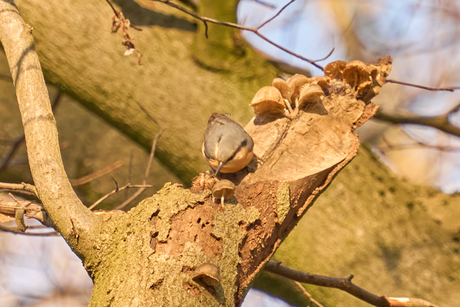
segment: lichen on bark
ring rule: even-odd
[[[239,246],[247,234],[246,230],[241,228],[241,224],[252,224],[259,216],[259,211],[253,207],[245,209],[238,203],[227,203],[220,207],[212,201],[210,191],[206,190],[201,193],[192,193],[178,185],[166,184],[164,188],[151,197],[146,199],[126,213],[120,211],[106,218],[92,257],[88,257],[85,266],[90,273],[95,283],[91,306],[100,306],[102,301],[113,306],[160,305],[181,306],[235,306],[236,279],[238,274],[237,268],[240,263]],[[193,241],[178,242],[176,236],[181,236],[181,232],[178,228],[183,228],[192,233],[203,230],[201,219],[205,218],[201,213],[197,217],[194,209],[207,205],[210,212],[213,207],[219,209],[210,224],[204,226],[212,228],[209,237]],[[211,263],[219,267],[221,272],[221,282],[218,286],[209,288],[192,281],[193,269],[204,263]],[[221,245],[221,254],[208,253],[206,249],[216,249],[214,245]],[[174,218],[180,215],[182,219],[179,223],[174,223]],[[192,215],[194,219],[189,219],[186,215]]]

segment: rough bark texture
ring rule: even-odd
[[[328,113],[314,112],[304,113],[292,123],[284,119],[266,123],[280,126],[282,132],[259,155],[265,163],[243,180],[234,199],[223,205],[213,203],[208,192],[192,193],[176,185],[168,185],[156,195],[146,200],[128,213],[118,212],[107,216],[99,237],[91,243],[95,249],[85,255],[85,265],[96,282],[92,305],[134,306],[139,305],[232,305],[240,303],[246,287],[322,189],[328,184],[336,172],[354,156],[358,144],[353,131],[357,122],[361,123],[371,115],[373,109],[352,98],[350,92],[331,94],[323,103],[323,109]],[[182,178],[189,178],[203,164],[198,152],[202,135],[192,131],[205,122],[209,114],[206,110],[234,112],[238,121],[248,111],[239,109],[242,100],[246,104],[256,88],[255,83],[245,78],[238,80],[237,74],[217,75],[201,69],[191,62],[192,55],[186,46],[192,46],[194,24],[182,16],[174,18],[171,11],[155,12],[147,11],[137,6],[126,6],[125,15],[135,23],[149,26],[142,32],[134,32],[136,45],[144,54],[144,67],[138,68],[135,59],[123,59],[119,36],[108,34],[111,12],[105,3],[81,2],[72,6],[59,2],[20,2],[36,29],[48,77],[54,82],[69,85],[68,91],[76,96],[90,108],[143,144],[149,144],[156,127],[144,120],[146,116],[125,101],[152,101],[151,109],[161,124],[171,132],[160,146],[160,156],[165,162],[167,154],[171,156],[170,167],[176,167]],[[220,267],[222,279],[218,287],[207,287],[192,280],[193,270],[205,261]],[[201,65],[223,71],[227,70],[212,62],[206,63],[196,60]],[[256,118],[248,128],[256,139],[258,122]],[[70,227],[69,244],[74,245],[78,240]],[[178,107],[187,108],[187,112],[173,113]],[[173,68],[178,62],[184,66],[179,70]],[[315,147],[326,155],[315,155]],[[258,140],[268,137],[262,133]],[[282,153],[293,154],[292,159]],[[174,79],[181,85],[171,84]],[[82,40],[73,39],[77,34]]]
[[[198,305],[215,306],[239,306],[249,285],[316,197],[331,181],[334,175],[355,156],[359,145],[355,128],[373,115],[377,107],[357,99],[355,90],[341,80],[337,80],[324,99],[306,108],[292,121],[285,118],[256,116],[246,128],[253,138],[255,145],[254,150],[259,159],[240,172],[221,176],[239,183],[234,198],[222,204],[216,204],[207,189],[202,190],[202,180],[196,180],[191,192],[176,185],[167,184],[158,194],[144,201],[127,213],[120,212],[109,216],[96,249],[101,251],[98,257],[84,263],[95,282],[92,305],[108,304],[119,306],[144,304],[149,305],[194,306]],[[218,266],[222,278],[216,287],[197,282],[192,278],[195,269],[206,262]],[[128,259],[137,259],[132,264]]]
[[[229,177],[240,183],[236,192],[236,200],[216,206],[208,190],[196,194],[177,185],[167,185],[157,194],[126,213],[116,212],[106,215],[100,232],[101,216],[92,215],[78,200],[72,190],[65,174],[59,152],[57,131],[37,57],[34,52],[30,29],[22,22],[13,5],[3,2],[2,12],[9,17],[0,36],[5,47],[10,66],[20,68],[12,71],[24,124],[32,173],[44,205],[57,227],[69,244],[79,255],[95,283],[91,305],[132,306],[168,305],[194,306],[200,304],[211,306],[233,306],[241,303],[248,285],[294,226],[307,207],[340,169],[353,158],[359,145],[354,129],[370,117],[375,107],[356,99],[358,93],[344,81],[338,80],[326,90],[326,97],[301,111],[291,122],[286,119],[258,116],[246,128],[253,137],[256,145],[255,151],[263,163],[261,167],[253,166]],[[210,263],[219,268],[221,278],[216,285],[197,282],[193,277],[194,268],[203,263]],[[278,138],[262,143],[273,131],[269,127],[279,129]],[[26,93],[36,93],[40,96],[37,103]],[[34,73],[29,76],[29,65],[35,66]],[[64,209],[58,204],[64,200]],[[24,58],[18,57],[26,50]]]
[[[33,40],[31,27],[23,22],[15,5],[9,1],[0,1],[1,22],[0,27],[0,39],[6,53],[16,91],[17,99],[21,114],[28,151],[28,160],[38,195],[49,215],[53,220],[57,230],[61,233],[72,248],[80,257],[84,257],[91,241],[90,236],[97,231],[99,224],[98,218],[91,213],[81,202],[73,191],[64,169],[61,156],[55,119],[52,112],[47,90]]]
[[[142,27],[143,31],[128,30],[135,45],[143,53],[142,66],[137,65],[137,56],[123,57],[125,47],[121,45],[122,35],[110,33],[112,10],[104,0],[96,2],[87,0],[74,2],[50,1],[19,1],[18,5],[25,19],[33,28],[47,81],[57,84],[69,94],[148,150],[158,127],[146,117],[134,101],[140,102],[152,114],[162,127],[166,129],[159,142],[156,156],[186,184],[199,172],[208,169],[200,153],[202,135],[208,118],[212,112],[231,113],[236,121],[244,122],[250,118],[250,109],[246,107],[255,91],[263,84],[267,84],[275,75],[275,70],[240,39],[231,40],[231,36],[238,35],[235,31],[216,26],[210,26],[209,33],[211,44],[207,45],[203,30],[197,31],[197,21],[177,11],[158,3],[147,1],[114,1],[133,24]],[[230,17],[234,20],[237,1],[228,1],[223,13],[215,13],[222,9],[217,7],[213,13],[211,4],[205,13],[210,17]],[[233,44],[238,51],[230,57],[225,55]],[[203,53],[212,54],[213,62],[205,62]],[[228,64],[218,64],[225,60]]]
[[[361,148],[358,154],[336,177],[296,226],[273,256],[272,260],[281,261],[285,265],[302,271],[337,277],[347,277],[351,274],[355,275],[353,282],[369,291],[378,295],[416,297],[429,301],[439,306],[456,307],[460,299],[460,292],[456,291],[460,284],[460,245],[458,224],[460,195],[447,195],[428,187],[416,186],[403,179],[396,176],[387,168],[381,165],[377,158],[369,149]],[[368,304],[342,291],[304,284],[308,292],[324,306],[346,307],[351,306],[367,307]],[[279,288],[275,280],[270,286],[262,285],[263,281],[256,281],[256,286],[272,293],[271,288]],[[274,294],[289,300],[292,295],[288,292]]]

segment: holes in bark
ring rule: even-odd
[[[158,279],[155,283],[150,286],[151,291],[152,290],[155,290],[160,287],[162,283],[164,280],[164,278],[160,278],[162,279]]]
[[[202,248],[204,254],[209,257],[221,257],[223,249],[222,240],[214,237],[212,233],[214,225],[213,224],[215,212],[216,209],[213,202],[208,204],[198,205],[194,208],[187,208],[187,210],[180,212],[171,218],[170,223],[170,230],[167,238],[164,242],[156,241],[156,252],[173,256],[178,255],[183,252],[185,245],[190,242],[197,244]]]
[[[156,239],[159,233],[158,231],[155,231],[150,233],[151,237],[150,242],[150,246],[155,253],[156,250]]]

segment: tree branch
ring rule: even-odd
[[[24,215],[28,217],[33,218],[39,221],[44,225],[48,227],[54,227],[53,223],[50,219],[48,215],[41,204],[34,202],[26,200],[20,200],[20,199],[13,202],[5,200],[0,200],[0,213],[11,217],[15,217],[17,209],[24,209]]]
[[[289,50],[274,42],[259,32],[258,29],[278,16],[285,8],[296,0],[291,1],[286,5],[273,17],[259,26],[254,28],[244,26],[230,22],[220,21],[212,18],[200,16],[200,15],[196,13],[167,0],[150,0],[155,2],[159,2],[174,8],[183,12],[203,22],[206,28],[205,34],[207,38],[207,22],[211,23],[230,27],[254,33],[256,35],[260,38],[281,50],[291,55],[309,63],[319,69],[323,71],[325,69],[313,60],[304,57]]]
[[[0,173],[5,169],[7,168],[9,163],[14,156],[17,151],[20,147],[25,141],[25,135],[23,134],[15,140],[10,150],[7,154],[3,161],[0,164]],[[62,96],[62,92],[59,90],[54,100],[52,105],[52,109],[55,110],[55,109],[58,105]]]
[[[263,23],[256,28],[256,30],[260,30],[260,28],[261,28],[273,20],[277,17],[291,4],[296,0],[292,0],[289,2],[280,9],[274,16]]]
[[[391,83],[404,85],[412,87],[414,87],[431,91],[448,91],[453,92],[460,89],[460,87],[448,87],[440,88],[424,86],[414,84],[406,82],[398,81],[390,79],[386,79],[386,83]]]
[[[96,206],[106,199],[112,195],[117,193],[126,189],[133,188],[138,188],[143,189],[150,188],[153,186],[151,185],[131,185],[129,182],[128,184],[120,188],[117,187],[117,188],[107,194],[102,197],[89,207],[90,210],[94,209]]]
[[[22,193],[30,195],[30,194],[34,195],[38,197],[36,189],[33,185],[25,183],[18,184],[12,183],[8,183],[0,182],[0,190],[16,191],[20,193]]]
[[[354,296],[372,305],[380,307],[412,306],[425,307],[437,307],[434,305],[424,300],[409,298],[390,298],[383,296],[378,296],[365,290],[354,284],[352,282],[353,275],[347,278],[337,278],[312,274],[306,272],[298,271],[282,265],[278,262],[272,261],[268,261],[265,267],[265,270],[299,282],[311,284],[325,287],[336,288],[345,291]]]
[[[449,122],[449,116],[458,111],[460,104],[455,107],[446,113],[438,116],[434,116],[428,117],[412,115],[400,115],[388,114],[378,110],[374,117],[376,119],[383,121],[389,122],[393,124],[411,124],[427,126],[432,127],[444,132],[455,136],[460,137],[460,127],[458,127]]]
[[[41,236],[39,237],[48,236],[58,236],[60,235],[57,231],[41,233],[33,232],[23,232],[18,229],[18,227],[10,227],[0,224],[0,231],[9,232],[11,233],[24,235],[29,236]]]
[[[101,222],[90,210],[83,205],[74,192],[64,169],[60,152],[57,129],[39,60],[35,50],[32,34],[32,28],[23,21],[17,8],[12,1],[0,0],[0,39],[4,48],[12,75],[19,107],[23,123],[30,167],[38,195],[42,202],[47,212],[53,220],[57,229],[63,236],[76,253],[81,255],[83,250],[93,244],[90,234],[96,233]]]
[[[140,103],[136,101],[137,104],[140,108],[149,118],[153,122],[159,127],[159,132],[155,136],[153,140],[149,157],[147,165],[145,171],[142,185],[145,187],[142,187],[135,193],[121,204],[114,209],[116,210],[120,210],[126,206],[138,196],[142,194],[145,190],[147,186],[147,179],[150,172],[151,166],[155,153],[157,143],[160,136],[161,136],[165,129],[160,126],[158,122]]]
[[[90,174],[77,179],[70,179],[72,186],[77,186],[85,184],[94,180],[110,173],[117,169],[123,165],[123,161],[119,160],[114,163],[100,170],[94,172]]]

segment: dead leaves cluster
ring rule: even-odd
[[[138,64],[141,65],[142,53],[138,50],[136,48],[128,31],[130,27],[142,32],[142,29],[136,27],[131,24],[130,20],[125,18],[122,12],[116,12],[112,18],[112,33],[117,33],[120,28],[122,32],[123,38],[122,43],[126,48],[124,55],[128,56],[137,51],[138,57]]]

